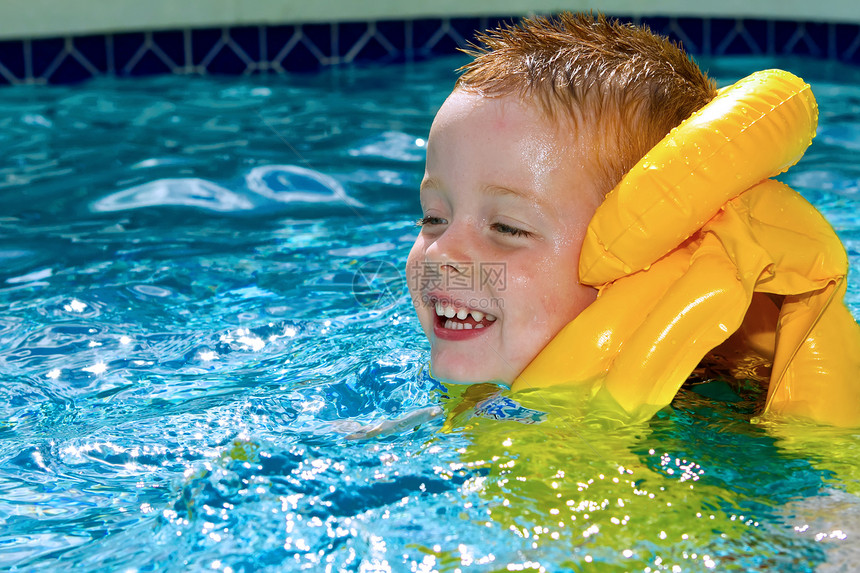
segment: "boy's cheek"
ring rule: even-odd
[[[418,286],[417,275],[418,267],[410,255],[405,268],[405,275],[406,283],[409,293],[416,305],[417,305],[417,297],[421,295],[418,291]]]
[[[426,310],[429,306],[429,302],[426,298],[426,294],[422,292],[420,282],[420,276],[421,266],[413,256],[413,253],[410,253],[405,269],[405,274],[406,284],[412,303],[412,305],[422,323],[426,322]]]

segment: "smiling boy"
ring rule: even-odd
[[[431,344],[431,369],[435,378],[453,382],[497,382],[509,385],[553,337],[596,298],[597,290],[578,281],[577,264],[588,223],[605,196],[634,164],[669,131],[716,96],[715,86],[681,49],[649,30],[596,16],[564,14],[555,19],[531,19],[484,34],[452,92],[435,117],[428,141],[426,168],[420,191],[422,229],[407,260],[407,281],[419,320]],[[501,269],[503,277],[488,281],[488,268]]]

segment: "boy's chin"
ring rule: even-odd
[[[498,376],[495,376],[489,373],[483,373],[466,369],[459,369],[436,364],[431,361],[430,368],[430,375],[439,382],[463,385],[492,384],[508,387],[508,389],[511,385],[511,381],[505,380]]]

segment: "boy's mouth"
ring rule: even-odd
[[[437,320],[437,326],[447,330],[476,330],[488,327],[494,323],[498,318],[494,315],[477,310],[455,305],[448,301],[443,301],[437,300],[435,303],[435,309]]]

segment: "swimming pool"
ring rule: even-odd
[[[4,236],[0,251],[0,393],[0,569],[283,571],[734,570],[826,571],[856,561],[860,516],[860,443],[856,432],[815,427],[765,427],[749,423],[754,390],[736,393],[717,382],[687,389],[650,423],[618,428],[587,417],[556,390],[490,398],[488,388],[442,387],[427,375],[428,350],[406,296],[401,269],[417,230],[417,189],[430,120],[451,87],[456,59],[400,67],[338,70],[307,77],[100,79],[75,87],[0,89],[0,227]],[[758,68],[785,67],[812,82],[822,110],[818,137],[802,162],[782,178],[822,209],[846,244],[853,269],[847,300],[856,317],[860,314],[860,218],[859,211],[860,71],[822,62],[725,59],[702,63],[724,84]]]

